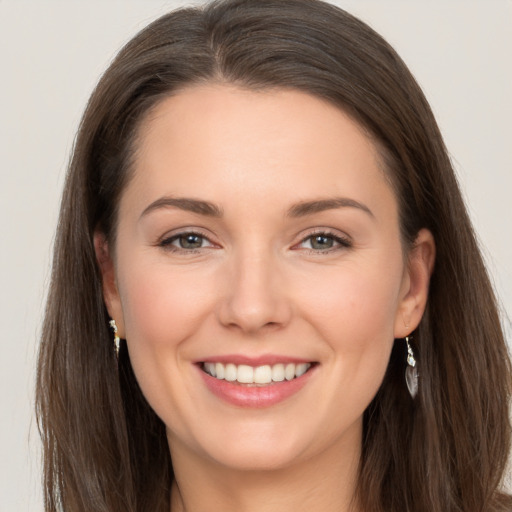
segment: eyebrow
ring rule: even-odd
[[[216,218],[220,218],[224,215],[222,208],[208,201],[189,198],[172,197],[166,196],[158,199],[145,208],[140,217],[141,218],[151,212],[163,208],[172,207],[202,215]],[[364,204],[355,200],[348,198],[337,197],[333,198],[309,201],[303,201],[291,206],[285,216],[295,218],[302,217],[329,210],[349,207],[359,209],[374,218],[373,212]]]
[[[287,215],[289,217],[302,217],[313,214],[329,210],[343,208],[347,207],[359,209],[369,215],[370,217],[375,218],[373,213],[365,204],[349,198],[338,197],[326,199],[300,202],[294,205],[288,210]]]
[[[182,198],[166,196],[158,199],[145,208],[140,217],[140,218],[155,210],[163,208],[172,207],[198,214],[218,218],[223,216],[223,210],[215,204],[207,201],[190,198]]]

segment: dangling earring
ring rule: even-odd
[[[414,354],[410,345],[409,341],[410,337],[408,335],[405,339],[407,346],[407,363],[408,365],[406,369],[405,376],[407,387],[411,396],[413,399],[416,397],[418,390],[418,370],[416,365],[417,363],[415,359]]]
[[[120,339],[118,335],[118,329],[116,323],[114,319],[111,319],[109,323],[109,324],[112,329],[114,333],[114,343],[115,353],[117,358],[119,357],[120,341]]]

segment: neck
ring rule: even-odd
[[[360,511],[354,498],[356,490],[361,442],[357,442],[350,445],[349,449],[339,450],[332,446],[329,450],[310,458],[282,468],[269,470],[244,470],[229,468],[191,453],[186,448],[173,446],[172,455],[175,478],[172,489],[171,508],[172,512],[201,512],[205,510],[212,512],[304,512],[313,510],[320,512],[355,512]]]

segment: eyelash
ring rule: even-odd
[[[334,240],[332,241],[338,245],[327,249],[316,249],[310,248],[306,249],[308,254],[321,255],[344,249],[350,249],[353,245],[351,241],[348,237],[339,236],[327,230],[319,230],[309,234],[298,243],[293,246],[296,247],[316,237],[323,237]],[[188,249],[171,245],[182,237],[191,236],[196,236],[211,243],[206,235],[200,232],[194,231],[184,231],[167,238],[162,239],[158,244],[159,246],[168,251],[176,253],[193,254],[200,252],[201,250],[208,247],[203,247]]]
[[[192,254],[197,253],[205,247],[191,249],[187,249],[171,245],[176,241],[182,237],[195,236],[207,241],[209,241],[208,237],[204,234],[200,232],[196,231],[184,231],[163,239],[157,244],[161,247],[171,252]]]
[[[342,236],[335,234],[328,230],[321,230],[315,231],[309,234],[299,242],[300,243],[295,246],[305,243],[306,241],[314,239],[316,237],[323,237],[331,239],[337,244],[333,247],[326,249],[322,250],[310,248],[311,249],[306,249],[309,254],[318,255],[322,255],[329,254],[333,252],[345,249],[349,249],[353,246],[352,241],[347,237]]]

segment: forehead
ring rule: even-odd
[[[287,203],[316,196],[355,194],[378,200],[384,189],[390,190],[375,146],[362,127],[341,110],[324,100],[300,91],[286,89],[248,90],[229,85],[203,85],[186,88],[161,101],[141,123],[136,150],[134,177],[128,188],[138,195],[154,199],[158,194],[195,195],[218,201],[233,202],[235,198],[253,196],[267,199],[271,195],[285,207]]]

